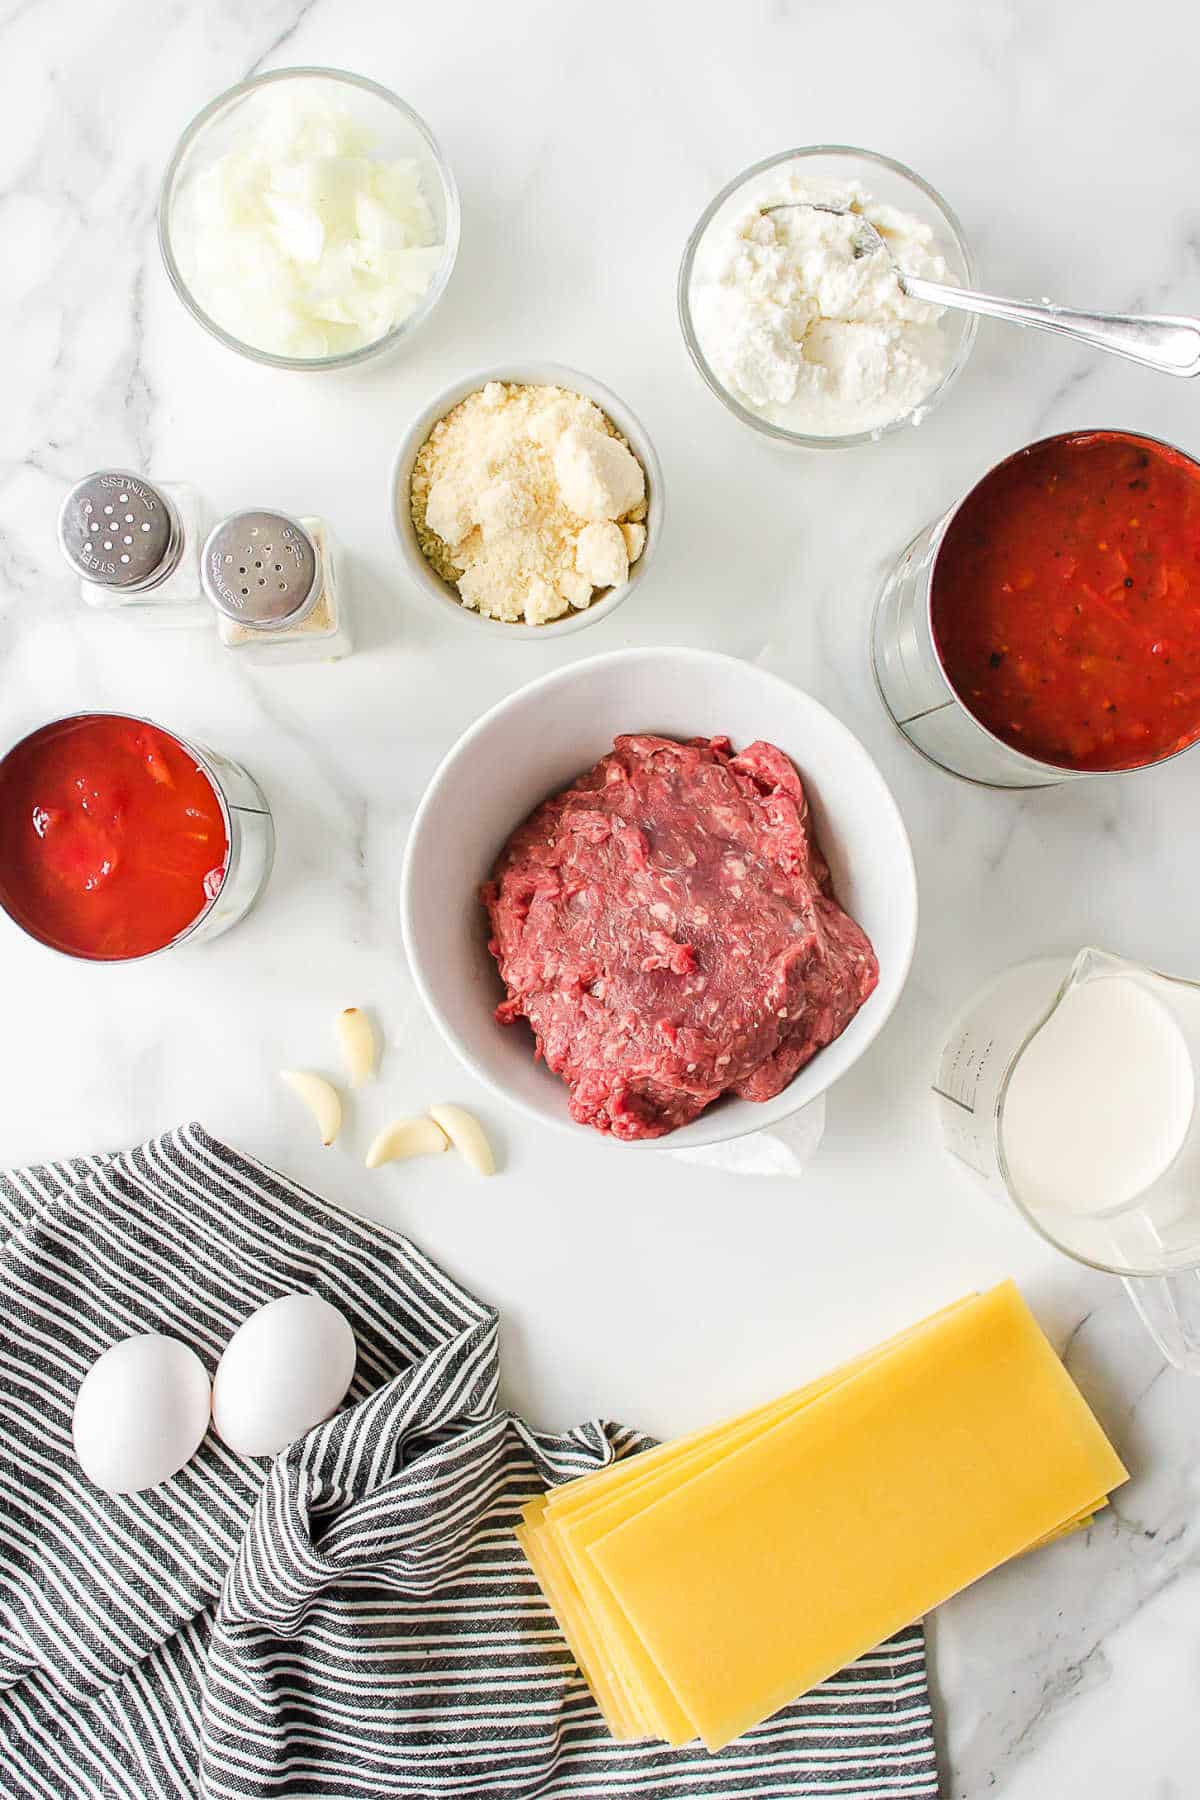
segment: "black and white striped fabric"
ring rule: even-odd
[[[720,1754],[612,1743],[511,1534],[527,1497],[644,1445],[645,1438],[595,1421],[563,1436],[540,1435],[497,1407],[497,1318],[401,1236],[339,1211],[191,1125],[126,1152],[0,1176],[0,1343],[0,1791],[7,1800],[227,1800],[304,1795],[331,1800],[667,1799],[673,1796],[838,1796],[841,1800],[934,1799],[937,1789],[922,1633],[911,1629]],[[91,1488],[74,1465],[69,1431],[74,1394],[89,1364],[126,1333],[160,1329],[195,1346],[211,1370],[234,1328],[262,1302],[296,1288],[318,1290],[345,1311],[359,1344],[358,1369],[347,1408],[271,1464],[233,1456],[212,1434],[182,1474],[146,1494],[111,1498]]]

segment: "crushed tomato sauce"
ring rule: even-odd
[[[1147,766],[1200,738],[1200,467],[1182,453],[1148,438],[1116,432],[1078,432],[1055,437],[1020,452],[984,477],[953,518],[935,562],[931,608],[934,639],[948,679],[970,712],[999,739],[1041,761],[1078,770],[1116,770]]]
[[[123,960],[160,950],[190,926],[221,888],[230,849],[221,803],[211,781],[188,751],[166,733],[129,717],[94,715],[48,725],[19,743],[0,764],[0,898],[11,916],[40,941],[74,956],[97,960]]]

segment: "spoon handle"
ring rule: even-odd
[[[957,310],[980,314],[1064,335],[1080,342],[1173,375],[1191,377],[1200,374],[1200,320],[1185,317],[1091,313],[1048,304],[1012,300],[904,275],[901,282],[906,293],[915,299]]]

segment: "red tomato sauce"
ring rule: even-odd
[[[155,727],[125,717],[94,715],[50,724],[20,742],[0,764],[0,900],[13,918],[39,940],[71,955],[96,960],[124,960],[162,949],[195,921],[222,885],[230,846],[221,803],[210,779],[176,740]]]
[[[1020,452],[988,475],[968,497],[949,526],[934,567],[931,608],[934,639],[948,679],[968,710],[998,738],[1042,762],[1083,770],[1120,770],[1152,764],[1200,738],[1200,467],[1177,451],[1148,438],[1113,431],[1061,435]]]

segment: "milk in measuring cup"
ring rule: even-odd
[[[1200,1163],[1192,1136],[1196,1110],[1196,1050],[1200,1040],[1200,990],[1099,952],[1087,950],[1074,960],[1047,958],[1006,971],[986,987],[957,1019],[942,1054],[933,1090],[947,1147],[1022,1210],[1048,1236],[1071,1255],[1123,1272],[1168,1268],[1191,1258],[1200,1239]]]
[[[1187,1042],[1168,1009],[1132,977],[1116,974],[1072,988],[1018,1058],[1007,1086],[1000,1128],[1000,1144],[1012,1188],[1030,1210],[1065,1209],[1076,1214],[1107,1216],[1137,1204],[1145,1192],[1167,1172],[1186,1140],[1194,1109],[1195,1081]]]
[[[1200,1125],[1196,1104],[1196,1070],[1200,1063],[1200,986],[1089,947],[1072,959],[1043,959],[1004,972],[983,989],[957,1019],[941,1055],[933,1090],[946,1144],[1058,1249],[1086,1264],[1118,1274],[1161,1352],[1178,1368],[1200,1376]]]

